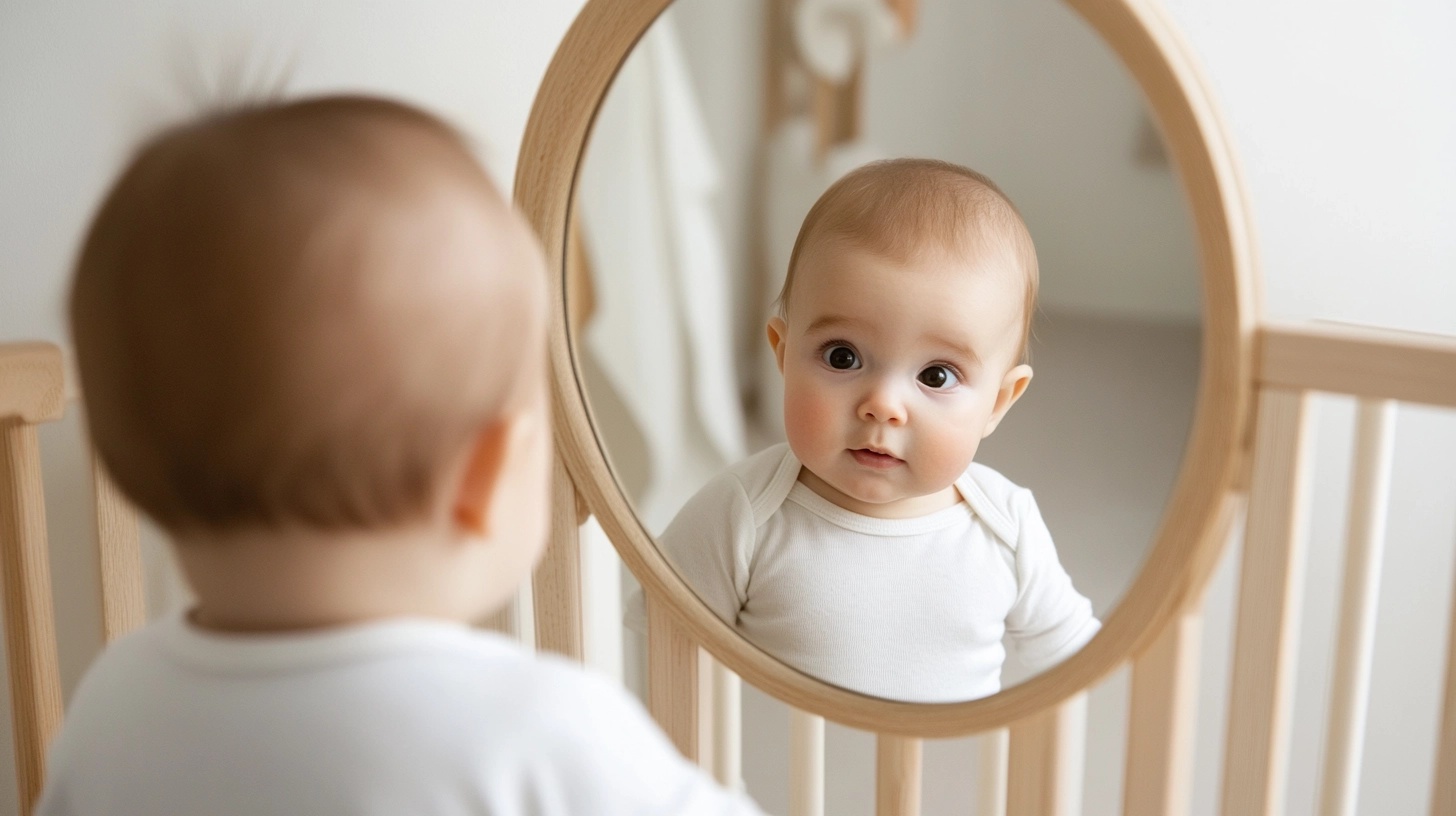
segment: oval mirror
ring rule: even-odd
[[[1154,19],[1100,6],[1084,20],[1060,5],[980,2],[769,3],[766,12],[716,0],[681,0],[659,18],[664,3],[592,0],[562,46],[533,112],[516,193],[562,263],[565,336],[557,339],[558,397],[569,419],[560,436],[573,477],[654,602],[672,606],[687,629],[729,667],[801,708],[875,730],[956,733],[1004,723],[1029,704],[1067,695],[1132,655],[1209,569],[1247,396],[1248,246],[1221,139],[1182,59]],[[829,238],[804,240],[787,309],[777,302],[804,215],[846,173],[868,194],[823,207],[874,211]],[[1027,283],[1039,266],[1040,293],[1022,350]],[[598,25],[617,33],[602,55],[579,44]],[[1036,254],[977,249],[1014,245],[1021,219]],[[905,202],[932,201],[930,222],[904,218]],[[957,712],[914,726],[905,710]],[[1096,32],[1118,24],[1122,43],[1114,53]],[[937,232],[936,210],[971,213]],[[904,157],[932,158],[952,164],[880,163]],[[587,123],[571,102],[598,111],[586,140]]]

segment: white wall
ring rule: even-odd
[[[224,86],[240,68],[249,88],[287,75],[289,92],[368,91],[402,97],[448,117],[480,143],[483,156],[503,190],[510,190],[520,140],[535,91],[557,43],[583,0],[427,0],[423,2],[156,0],[124,4],[87,0],[50,4],[5,0],[0,7],[0,249],[0,341],[21,338],[60,340],[65,336],[59,310],[66,269],[86,218],[133,143],[156,126],[194,110],[186,91],[200,76],[208,87]]]

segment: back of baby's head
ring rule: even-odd
[[[70,306],[76,357],[94,445],[117,484],[141,509],[175,532],[298,525],[322,529],[390,527],[423,518],[441,506],[443,482],[481,428],[513,405],[527,367],[539,366],[544,307],[539,250],[454,130],[427,114],[399,103],[360,97],[330,97],[228,111],[169,129],[145,143],[110,190],[90,228],[76,268]]]
[[[787,317],[796,268],[811,248],[825,241],[842,241],[861,250],[905,262],[931,250],[971,260],[1004,258],[1026,282],[1024,335],[1029,332],[1039,284],[1038,262],[1030,234],[1017,209],[995,183],[982,174],[959,165],[932,159],[893,159],[869,163],[851,171],[828,188],[809,211],[798,234],[778,302],[781,315]]]

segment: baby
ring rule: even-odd
[[[973,459],[981,440],[992,432],[1029,385],[1033,371],[1024,361],[1038,279],[1035,251],[1027,229],[1010,201],[983,175],[942,161],[896,160],[861,166],[830,187],[808,213],[798,236],[768,337],[783,377],[786,440],[721,473],[688,502],[660,539],[670,560],[709,607],[761,648],[810,675],[862,693],[905,701],[946,702],[982,697],[998,691],[1009,633],[1023,662],[1036,671],[1078,650],[1100,628],[1088,601],[1073,589],[1031,494]]]
[[[235,110],[176,127],[148,140],[106,196],[81,249],[70,304],[75,349],[95,448],[124,494],[169,532],[197,603],[108,647],[81,683],[53,749],[40,815],[274,814],[751,814],[753,804],[723,790],[679,756],[639,706],[617,687],[555,658],[533,658],[506,638],[468,626],[507,602],[543,550],[551,440],[545,396],[546,273],[542,254],[524,221],[502,200],[455,131],[423,112],[382,99],[333,97]]]

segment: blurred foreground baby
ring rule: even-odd
[[[710,481],[683,509],[660,539],[669,558],[710,609],[760,647],[806,673],[854,691],[899,700],[941,703],[987,696],[999,690],[1007,634],[1030,669],[1048,668],[1082,647],[1100,628],[1087,599],[1074,591],[1030,492],[972,460],[982,439],[989,436],[1029,385],[1033,371],[1024,362],[1039,278],[1032,238],[1014,206],[989,179],[965,168],[932,160],[895,160],[865,165],[836,182],[811,209],[800,230],[768,336],[784,380],[786,442],[754,455]]]
[[[149,139],[112,187],[84,240],[69,305],[93,444],[125,494],[170,533],[197,604],[108,647],[83,680],[53,749],[40,813],[48,816],[520,814],[757,814],[750,802],[724,791],[679,756],[637,703],[615,686],[556,659],[531,657],[506,638],[468,626],[504,604],[535,564],[546,530],[550,432],[545,404],[546,281],[542,253],[525,223],[499,196],[455,131],[419,110],[374,98],[336,97],[249,108],[202,118]]]

